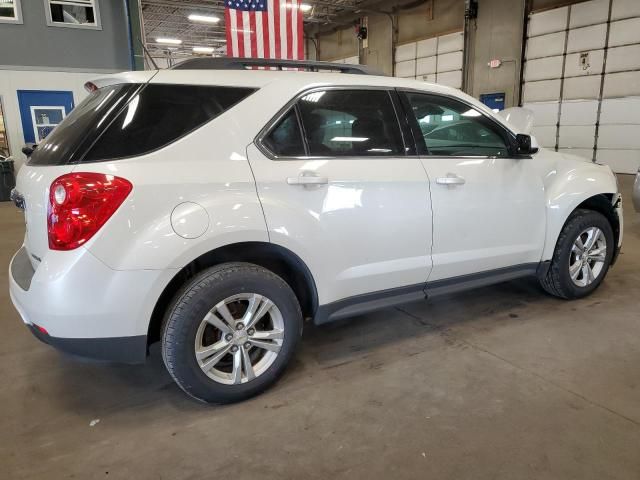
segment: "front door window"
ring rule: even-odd
[[[418,124],[419,134],[417,141],[421,153],[434,156],[478,156],[509,157],[508,145],[503,133],[480,111],[466,104],[448,97],[427,94],[407,92],[406,97],[408,106]]]

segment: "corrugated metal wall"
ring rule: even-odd
[[[634,173],[640,165],[640,0],[592,0],[565,7],[531,14],[529,18],[523,84],[523,105],[535,112],[534,135],[543,146],[580,155],[586,158],[611,165],[615,172]]]

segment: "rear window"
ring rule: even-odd
[[[141,155],[164,147],[218,116],[251,94],[255,90],[245,88],[149,84],[130,100],[126,108],[122,110],[83,159],[84,162],[106,160]]]
[[[32,154],[28,165],[60,165],[70,163],[102,161],[141,155],[164,147],[213,119],[239,102],[255,91],[254,89],[229,87],[155,84],[120,84],[99,89],[91,94],[63,120]]]
[[[140,85],[132,84],[120,84],[102,88],[93,92],[80,103],[46,138],[31,155],[28,162],[29,165],[59,165],[77,162],[86,149],[96,138],[100,131],[109,120],[109,116],[115,111],[119,111],[140,87]]]

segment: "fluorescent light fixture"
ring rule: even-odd
[[[178,39],[170,38],[164,38],[160,37],[162,38],[156,38],[156,42],[158,43],[167,44],[178,45],[182,44],[182,40]]]
[[[454,117],[453,115],[443,115],[442,114],[441,119],[444,122],[449,121],[453,121]]]
[[[220,18],[216,16],[208,15],[195,14],[191,14],[187,16],[189,20],[194,22],[209,23],[218,23],[220,20]]]
[[[214,52],[214,48],[212,47],[208,47],[196,46],[191,50],[195,53],[199,53],[210,54]]]
[[[347,137],[337,136],[332,138],[330,141],[333,142],[364,142],[369,140],[369,138],[367,137]]]
[[[303,12],[306,13],[312,10],[313,7],[309,4],[305,4],[303,3],[299,4],[293,3],[285,3],[283,6],[290,9],[298,9]]]

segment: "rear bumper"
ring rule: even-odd
[[[128,364],[136,364],[143,363],[146,357],[147,339],[146,335],[127,337],[95,338],[62,338],[50,336],[31,324],[28,327],[34,336],[43,342],[63,352],[88,358]]]
[[[117,271],[108,267],[83,248],[67,252],[49,252],[34,271],[29,260],[27,251],[23,246],[12,259],[9,270],[10,298],[23,321],[40,340],[65,352],[92,358],[128,363],[141,363],[145,361],[147,350],[147,333],[149,321],[157,299],[174,272],[149,270]]]

